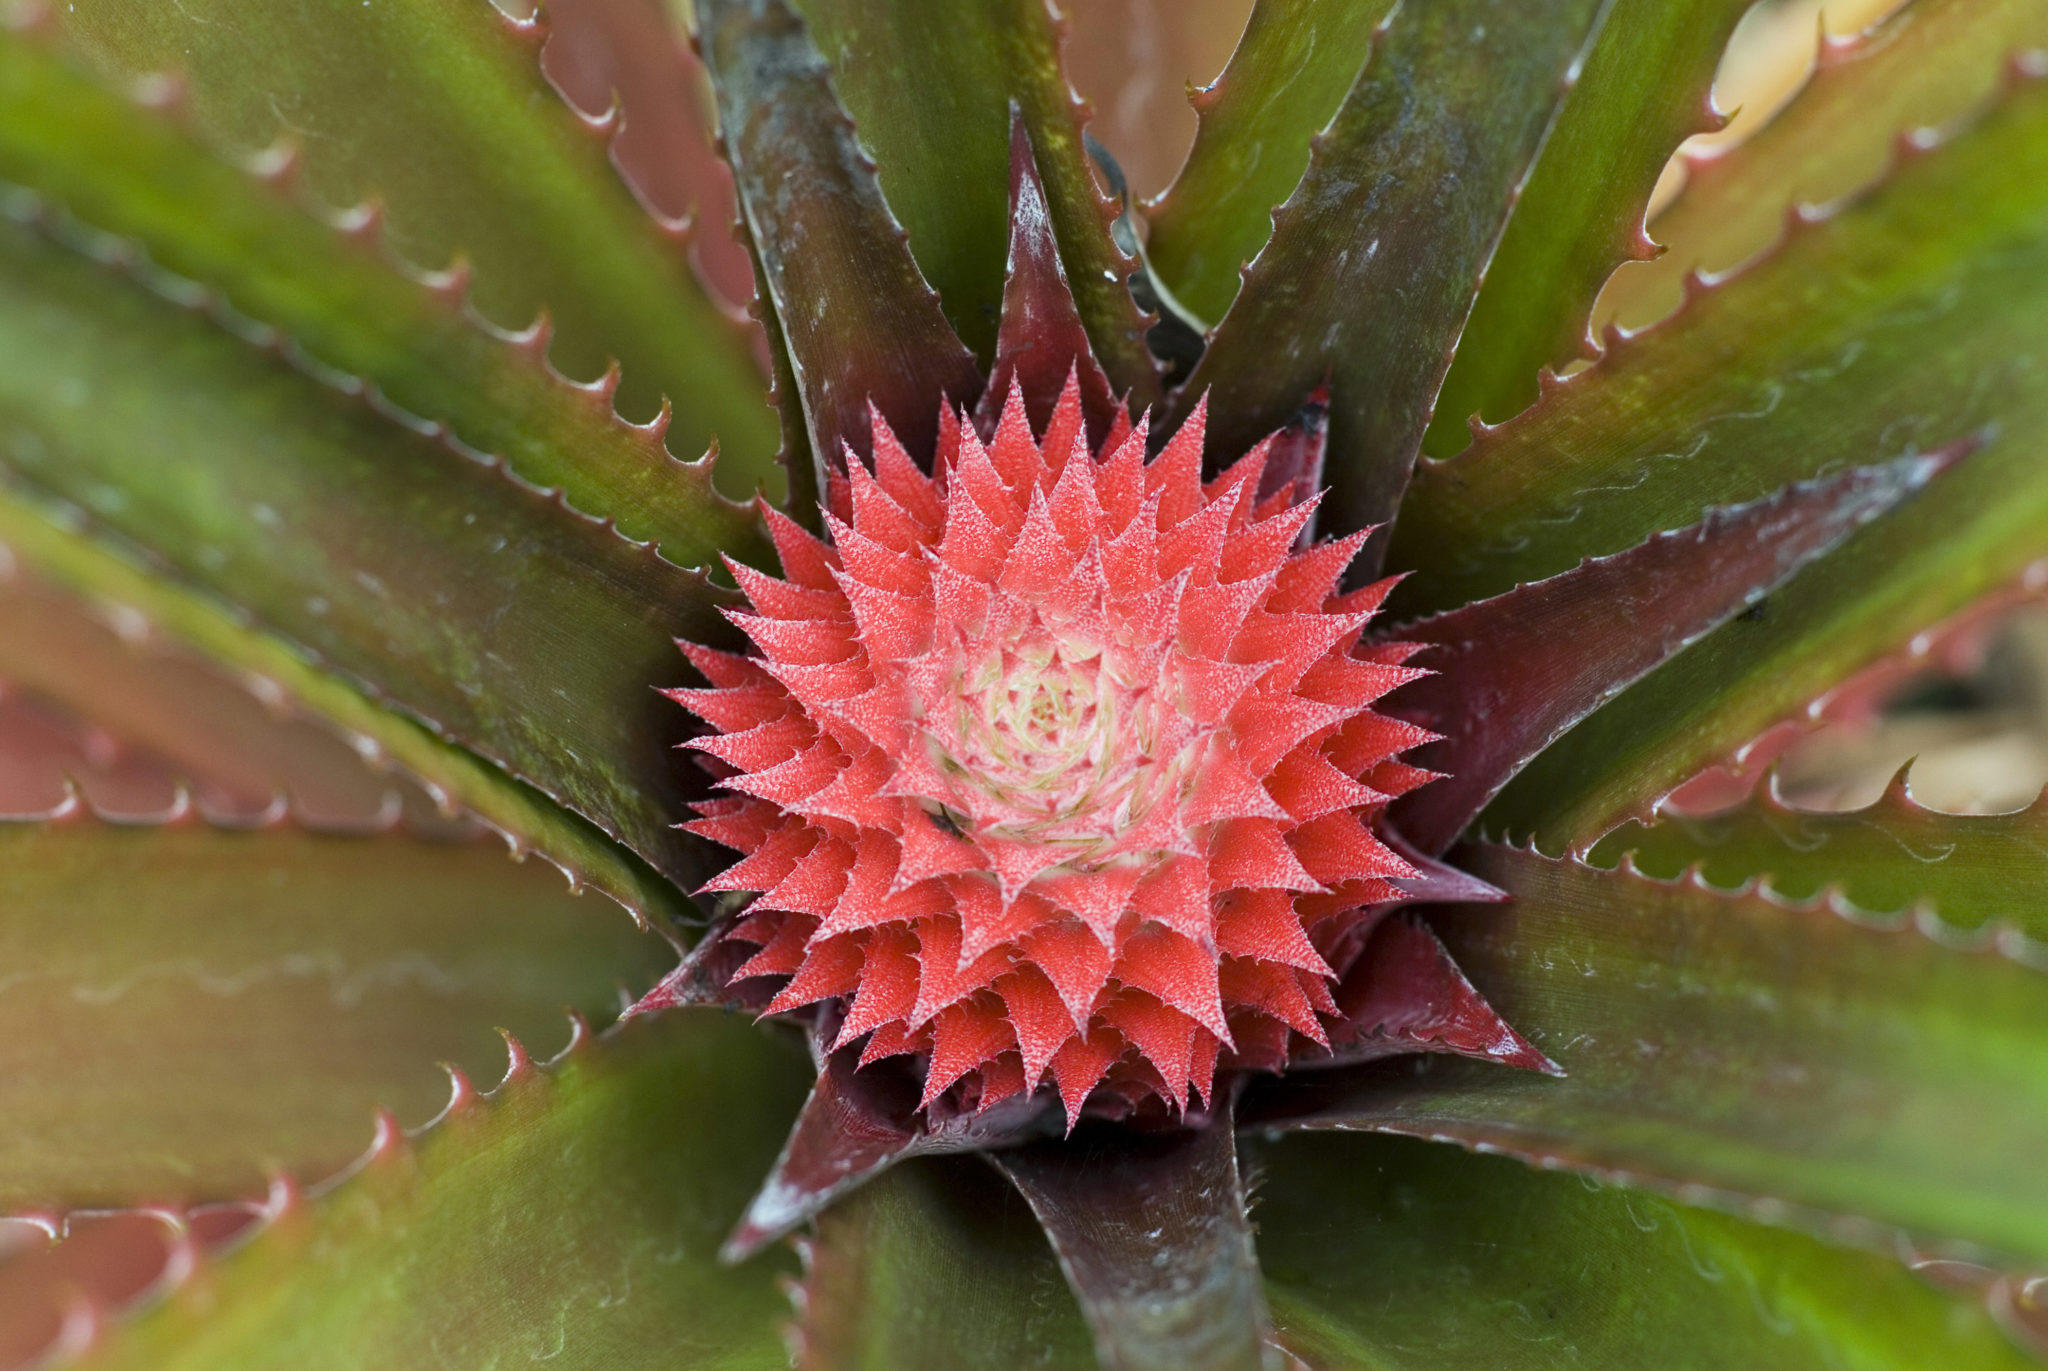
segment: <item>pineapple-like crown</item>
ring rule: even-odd
[[[1434,734],[1374,712],[1374,700],[1415,675],[1404,644],[1359,641],[1391,582],[1340,595],[1337,582],[1366,535],[1310,545],[1315,499],[1298,500],[1292,474],[1267,468],[1271,438],[1204,485],[1200,408],[1148,463],[1146,426],[1120,410],[1092,451],[1074,375],[1035,437],[1016,381],[986,439],[966,415],[945,409],[930,476],[875,415],[871,466],[849,452],[822,541],[769,511],[785,579],[733,565],[752,612],[731,614],[759,655],[685,648],[712,686],[669,692],[718,731],[697,741],[734,796],[705,802],[688,829],[745,854],[705,888],[759,894],[717,937],[748,952],[728,977],[773,988],[765,1013],[826,1006],[832,1050],[861,1042],[861,1065],[908,1053],[924,1072],[923,1103],[972,1112],[1054,1081],[1071,1125],[1083,1109],[1186,1108],[1213,1098],[1218,1066],[1282,1067],[1293,1043],[1327,1044],[1334,978],[1355,951],[1362,910],[1403,897],[1392,881],[1418,873],[1374,833],[1387,801],[1431,777],[1397,757]]]

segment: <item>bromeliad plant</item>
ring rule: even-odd
[[[2039,4],[1924,0],[1844,45],[1761,136],[1709,162],[1656,224],[1686,275],[1683,306],[1653,328],[1587,333],[1595,296],[1621,261],[1654,256],[1642,215],[1743,6],[1724,0],[1258,0],[1172,189],[1132,205],[1059,70],[1060,22],[1037,0],[934,9],[893,0],[562,0],[554,16],[508,18],[479,0],[86,0],[14,7],[0,44],[0,529],[11,579],[0,601],[1,842],[0,1203],[36,1241],[0,1263],[0,1353],[141,1366],[1026,1367],[2022,1366],[2048,1257],[2048,933],[2040,814],[1948,817],[1895,789],[1855,815],[1801,814],[1766,789],[1713,819],[1657,818],[1664,798],[1717,764],[1751,777],[1774,745],[1923,657],[1942,626],[2037,587],[2048,550],[2048,102]],[[468,1060],[493,1024],[511,1027],[509,1073],[408,1134],[425,1063]],[[644,933],[491,851],[484,833],[626,907]],[[579,1010],[568,1048],[543,1067],[523,1047],[561,1002]],[[1613,282],[1626,319],[1668,283],[1647,267]],[[748,264],[718,229],[728,167]]]

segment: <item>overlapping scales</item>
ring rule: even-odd
[[[744,853],[710,888],[761,892],[722,938],[746,954],[729,979],[773,986],[769,1013],[838,1001],[834,1049],[861,1042],[861,1063],[912,1053],[925,1068],[924,1101],[972,1111],[1052,1081],[1072,1121],[1086,1102],[1113,1113],[1161,1099],[1176,1112],[1211,1099],[1218,1066],[1283,1067],[1292,1044],[1328,1044],[1339,1013],[1332,986],[1363,944],[1365,908],[1398,900],[1420,872],[1374,833],[1387,801],[1430,778],[1397,757],[1434,734],[1373,712],[1379,696],[1417,675],[1402,644],[1359,645],[1388,584],[1334,594],[1359,537],[1302,549],[1314,501],[1294,503],[1292,481],[1262,496],[1266,443],[1203,485],[1200,412],[1147,464],[1145,426],[1120,415],[1092,454],[1073,378],[1036,439],[1015,384],[989,441],[952,411],[942,417],[936,477],[927,477],[877,417],[871,468],[850,455],[824,543],[770,514],[786,580],[734,566],[752,610],[730,616],[758,648],[748,658],[688,649],[712,687],[670,693],[718,731],[699,741],[734,796],[705,803],[690,830]]]

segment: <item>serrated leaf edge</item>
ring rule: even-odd
[[[697,490],[706,503],[753,534],[756,553],[767,546],[755,503],[726,497],[715,485],[717,445],[698,458],[679,458],[664,442],[674,409],[666,396],[654,417],[640,424],[621,416],[614,402],[624,373],[616,358],[592,380],[580,381],[557,369],[550,354],[554,324],[545,305],[524,328],[507,329],[474,307],[472,266],[459,251],[444,268],[431,269],[409,261],[385,234],[385,204],[375,192],[344,208],[315,208],[294,194],[301,166],[301,145],[289,132],[238,158],[217,153],[190,127],[189,87],[173,72],[138,76],[117,92],[139,109],[179,127],[204,154],[245,174],[370,256],[553,386],[573,394],[597,411],[602,422],[643,449],[645,458]],[[162,299],[205,315],[252,346],[274,353],[303,374],[479,465],[495,467],[514,483],[552,498],[577,519],[598,526],[638,549],[654,548],[656,539],[637,539],[619,529],[614,518],[570,504],[562,490],[527,479],[505,457],[469,445],[444,422],[412,413],[389,399],[365,376],[328,364],[279,326],[246,315],[215,287],[157,265],[141,242],[98,229],[40,191],[0,182],[0,212],[80,254],[122,272]],[[24,15],[0,16],[0,25],[19,36],[48,42],[58,35],[52,10],[31,6]],[[514,19],[483,0],[477,0],[539,53],[550,36],[541,12],[529,20]],[[555,92],[581,129],[604,140],[608,152],[621,124],[618,108],[595,120]],[[687,245],[692,229],[663,219],[633,192],[665,237]],[[671,559],[655,548],[655,555],[684,571],[707,571],[710,563],[694,566]],[[734,343],[751,348],[748,326],[734,322]]]

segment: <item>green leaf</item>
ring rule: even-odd
[[[1272,233],[1272,211],[1290,196],[1308,163],[1312,141],[1336,113],[1370,54],[1372,33],[1394,6],[1387,0],[1257,0],[1231,61],[1213,85],[1192,95],[1199,119],[1195,139],[1171,187],[1148,207],[1150,264],[1185,307],[1204,320],[1220,320],[1240,288],[1240,269],[1257,255]]]
[[[596,829],[488,763],[377,704],[215,601],[149,571],[76,532],[76,519],[0,490],[0,561],[20,561],[82,601],[46,606],[10,586],[0,654],[0,677],[72,707],[122,738],[213,777],[255,760],[244,714],[216,687],[197,700],[178,687],[189,678],[145,656],[114,654],[88,624],[66,622],[90,608],[139,631],[168,636],[181,647],[259,682],[280,713],[312,716],[370,756],[394,763],[445,803],[486,820],[520,850],[532,850],[567,874],[572,885],[599,890],[645,917],[671,923],[697,914],[687,897]],[[278,773],[263,771],[253,779],[275,786]]]
[[[1617,272],[1601,312],[1632,328],[1663,317],[1681,302],[1684,278],[1692,271],[1725,271],[1766,248],[1784,231],[1786,210],[1793,205],[1826,205],[1879,178],[1896,154],[1898,136],[1951,123],[1995,93],[2011,55],[2048,46],[2048,12],[2032,0],[1913,0],[1865,34],[1822,44],[1814,73],[1790,104],[1734,149],[1717,155],[1688,158],[1686,187],[1650,227],[1665,253],[1653,261],[1627,263]]]
[[[1028,1209],[1009,1192],[1006,1181],[978,1159],[932,1157],[907,1162],[872,1181],[821,1215],[810,1247],[800,1332],[805,1366],[813,1371],[1096,1371],[1090,1336],[1052,1254]]]
[[[1338,534],[1384,521],[1398,504],[1456,339],[1520,185],[1565,98],[1565,75],[1593,40],[1608,9],[1594,0],[1565,0],[1539,7],[1513,0],[1446,0],[1396,11],[1353,89],[1315,146],[1307,173],[1276,219],[1273,235],[1175,401],[1182,415],[1207,394],[1212,451],[1233,455],[1283,425],[1325,378],[1331,386],[1327,512]]]
[[[1889,1257],[1835,1249],[1809,1238],[1566,1176],[1406,1138],[1296,1137],[1261,1150],[1259,1240],[1273,1309],[1286,1343],[1320,1371],[1549,1371],[1560,1367],[1655,1368],[1659,1371],[1918,1371],[2032,1367],[2035,1363],[2005,1341],[1985,1311],[1917,1279]]]
[[[505,327],[523,327],[545,307],[558,327],[554,358],[571,376],[594,377],[616,356],[625,368],[620,400],[627,413],[651,416],[663,395],[676,402],[673,442],[691,457],[721,438],[731,489],[742,493],[761,482],[776,490],[774,421],[758,402],[759,377],[737,332],[690,277],[685,238],[669,233],[639,206],[607,161],[610,129],[581,119],[544,81],[537,61],[546,26],[507,20],[485,0],[381,0],[373,5],[265,0],[73,0],[57,8],[62,33],[109,75],[121,80],[174,71],[196,131],[231,155],[248,156],[283,139],[299,151],[305,192],[317,202],[350,207],[372,198],[387,206],[387,240],[407,260],[436,270],[458,255],[475,266],[474,303]]]
[[[2048,549],[2048,474],[2033,445],[2048,419],[2048,197],[2048,84],[2032,82],[1952,146],[1912,161],[1869,202],[1795,235],[1778,254],[1552,393],[1549,400],[1417,481],[1392,555],[1396,566],[1425,565],[1409,583],[1426,605],[1486,594],[1696,516],[1702,503],[1751,498],[1793,479],[1977,435],[1986,442],[1968,463],[1899,518],[1879,523],[1607,706],[1542,755],[1487,811],[1491,831],[1534,836],[1546,850],[1583,847],[1912,636],[2011,583]]]
[[[598,1018],[616,1014],[621,989],[642,990],[674,959],[666,941],[642,933],[609,902],[574,899],[546,866],[513,863],[497,841],[432,842],[391,833],[363,839],[313,835],[291,826],[232,832],[189,822],[119,827],[82,813],[45,823],[0,823],[0,1097],[0,1209],[212,1200],[260,1194],[274,1166],[317,1179],[362,1150],[378,1105],[416,1124],[449,1098],[439,1060],[455,1061],[486,1082],[504,1069],[500,1025],[544,1052],[562,1043],[567,1008]]]
[[[802,1056],[740,1019],[691,1010],[637,1021],[547,1071],[518,1074],[497,1096],[447,1118],[412,1146],[375,1159],[338,1189],[293,1212],[178,1291],[169,1304],[114,1332],[91,1366],[218,1371],[287,1366],[303,1371],[432,1366],[453,1355],[465,1367],[514,1367],[536,1362],[619,1371],[770,1371],[788,1366],[780,1329],[791,1312],[775,1278],[794,1267],[784,1254],[725,1269],[715,1251],[787,1125],[808,1074]]]
[[[1663,168],[1685,137],[1715,123],[1708,95],[1719,56],[1749,0],[1617,0],[1522,191],[1460,341],[1423,446],[1432,455],[1450,455],[1468,443],[1468,416],[1499,422],[1537,400],[1539,371],[1593,355],[1587,326],[1595,298],[1618,264],[1655,253],[1642,228],[1644,212]]]
[[[1881,926],[1759,895],[1720,892],[1691,882],[1666,883],[1504,847],[1476,846],[1462,865],[1513,895],[1513,903],[1446,912],[1432,919],[1461,966],[1502,1015],[1568,1073],[1560,1080],[1445,1059],[1319,1085],[1290,1083],[1296,1112],[1503,1150],[1571,1168],[1621,1173],[1705,1202],[1768,1201],[1760,1210],[1880,1247],[1894,1227],[1931,1242],[1952,1239],[2036,1263],[2048,1257],[2048,1181],[2035,1161],[2048,1147],[2048,975],[1994,953],[1944,947],[1905,920]]]
[[[671,877],[688,880],[702,860],[670,826],[683,813],[685,764],[671,753],[688,723],[652,689],[684,678],[673,637],[719,630],[708,583],[506,477],[502,471],[407,430],[99,264],[0,222],[0,462],[161,557],[179,576],[231,601],[303,653],[397,708],[499,764],[623,840]]]
[[[0,178],[38,191],[99,232],[114,235],[184,282],[163,284],[172,291],[200,282],[232,310],[277,329],[325,375],[338,371],[405,413],[441,424],[469,449],[501,456],[524,481],[560,488],[569,505],[613,520],[627,537],[655,540],[669,559],[687,567],[715,563],[722,550],[769,565],[752,511],[730,504],[712,488],[710,464],[671,458],[658,428],[629,426],[611,409],[609,392],[567,384],[546,364],[544,330],[522,345],[485,330],[449,291],[433,289],[403,272],[363,233],[347,234],[309,213],[282,189],[202,148],[178,123],[73,71],[46,41],[0,31]],[[694,419],[678,434],[698,457],[708,432]],[[733,433],[744,441],[757,424],[752,413]],[[682,395],[683,407],[706,413],[691,395]],[[721,388],[717,401],[729,407],[734,392]]]
[[[1399,592],[1398,607],[1415,613],[1465,604],[1696,520],[1707,506],[1753,499],[1797,478],[1946,444],[1989,423],[1999,423],[2010,442],[2026,443],[2038,428],[2048,377],[2036,363],[2048,327],[2048,97],[2032,81],[1946,145],[1907,159],[1881,187],[1828,217],[1793,229],[1776,251],[1722,285],[1698,289],[1686,308],[1652,330],[1615,342],[1596,365],[1550,388],[1539,405],[1480,438],[1456,459],[1423,463],[1408,493],[1388,561],[1415,573]]]
[[[1134,409],[1157,398],[1158,375],[1145,347],[1144,324],[1126,285],[1135,266],[1118,251],[1107,230],[1113,212],[1096,188],[1071,91],[1059,64],[1059,34],[1043,0],[992,0],[947,8],[942,21],[920,0],[798,0],[797,6],[831,69],[833,87],[855,121],[861,143],[874,157],[882,192],[906,231],[911,250],[957,332],[985,362],[993,355],[1007,252],[1010,104],[1017,102],[1030,132],[1066,271],[1094,347],[1118,391],[1132,391]]]
[[[1901,774],[1875,804],[1845,813],[1797,810],[1779,801],[1771,784],[1737,808],[1702,817],[1666,816],[1652,824],[1629,823],[1602,840],[1592,859],[1607,866],[1627,854],[1637,869],[1656,878],[1676,879],[1695,865],[1708,883],[1728,890],[1759,879],[1776,899],[1798,902],[1829,894],[1865,916],[1919,920],[1935,935],[1959,939],[2023,936],[2036,944],[2030,955],[2048,958],[2048,808],[2038,804],[2015,813],[1959,816],[1928,809],[1912,800]]]

